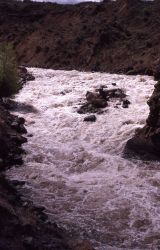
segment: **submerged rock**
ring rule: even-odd
[[[77,111],[79,114],[94,113],[95,113],[99,110],[97,109],[90,104],[86,103],[82,105]]]
[[[7,109],[12,111],[16,111],[26,113],[36,113],[38,112],[36,108],[33,106],[29,104],[21,102],[18,102],[9,98],[3,98],[3,100],[1,102],[3,106]]]
[[[96,116],[94,115],[90,115],[86,117],[85,116],[84,121],[89,122],[95,122],[96,120]]]

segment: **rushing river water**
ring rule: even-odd
[[[58,71],[33,68],[29,69],[37,79],[32,82],[28,82],[16,97],[17,101],[32,105],[38,111],[27,113],[22,111],[17,114],[25,117],[28,134],[28,143],[23,146],[27,153],[24,157],[24,165],[19,168],[13,168],[7,172],[11,179],[25,180],[26,184],[21,190],[26,198],[32,200],[37,204],[44,205],[50,218],[57,222],[60,226],[64,227],[72,233],[91,240],[97,250],[120,249],[159,249],[160,241],[160,164],[156,162],[146,162],[139,160],[127,160],[122,157],[124,147],[126,142],[134,133],[135,129],[143,126],[149,111],[146,103],[153,90],[154,82],[151,77],[115,75],[98,73],[89,73],[74,71]],[[83,122],[85,115],[81,115],[76,112],[80,104],[84,102],[86,91],[95,89],[101,85],[105,85],[113,89],[112,83],[125,90],[131,103],[128,109],[124,109],[121,105],[115,108],[116,101],[110,101],[108,107],[104,109],[104,113],[96,115],[98,120],[94,123]]]

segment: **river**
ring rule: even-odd
[[[147,76],[129,76],[112,74],[71,71],[59,71],[34,68],[28,70],[36,77],[35,81],[28,82],[16,97],[16,101],[31,105],[35,108],[34,112],[17,111],[16,114],[25,117],[28,134],[28,142],[24,146],[26,153],[24,157],[24,164],[19,168],[15,167],[9,170],[7,174],[10,179],[27,181],[25,185],[20,190],[25,198],[31,200],[36,204],[44,206],[50,219],[56,221],[58,225],[67,229],[70,233],[92,241],[94,246],[97,250],[130,249],[159,249],[160,243],[160,163],[123,158],[123,150],[127,140],[133,136],[135,129],[143,126],[148,115],[149,109],[146,103],[153,90],[154,82],[152,78]],[[86,91],[92,91],[102,85],[112,88],[114,83],[125,91],[131,104],[127,110],[120,105],[116,105],[118,100],[111,101],[102,114],[96,114],[98,120],[94,123],[83,122],[85,115],[77,114],[77,109],[85,100]]]

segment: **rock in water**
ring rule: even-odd
[[[150,108],[150,112],[148,117],[146,121],[146,125],[141,129],[137,130],[133,138],[128,141],[126,146],[125,151],[132,150],[137,153],[150,153],[154,156],[152,158],[151,154],[149,157],[151,160],[151,158],[155,159],[154,155],[160,157],[160,80],[155,86],[153,93],[148,102],[148,104]]]
[[[128,108],[130,103],[130,101],[126,99],[124,100],[123,101],[122,107],[124,108]]]
[[[99,95],[101,94],[90,92],[91,91],[87,91],[86,95],[86,99],[89,105],[90,103],[93,107],[98,108],[105,108],[107,105],[107,101],[103,98]]]
[[[96,116],[94,115],[90,115],[86,117],[85,116],[84,121],[89,122],[95,122],[96,120]]]
[[[102,98],[105,100],[109,99],[107,97],[107,91],[104,90],[103,86],[98,89],[98,90],[101,97]]]
[[[30,73],[28,71],[24,66],[20,66],[18,67],[18,71],[19,77],[20,77],[22,82],[25,83],[27,81],[34,81],[35,79],[35,77]]]

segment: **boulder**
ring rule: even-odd
[[[142,129],[138,129],[135,134],[134,137],[129,140],[126,145],[125,152],[129,150],[140,154],[143,155],[145,154],[147,158],[154,159],[158,157],[160,157],[160,80],[155,86],[153,93],[148,102],[149,108],[150,108],[150,112],[145,125]]]
[[[88,103],[92,105],[93,107],[98,108],[105,108],[107,106],[107,102],[99,93],[95,93],[87,91],[86,95],[86,99]]]
[[[113,89],[107,90],[108,97],[111,98],[118,98],[122,99],[126,97],[126,95],[123,90],[119,88],[117,88]]]
[[[103,98],[104,100],[108,100],[108,95],[106,90],[104,90],[104,87],[102,87],[98,89],[98,91],[102,99]]]
[[[34,81],[35,79],[35,77],[30,73],[28,71],[24,66],[19,66],[18,69],[18,74],[21,80],[22,84],[22,85],[28,81]]]
[[[23,161],[22,160],[22,154],[24,153],[24,149],[20,147],[22,144],[27,142],[27,139],[20,134],[25,133],[27,132],[24,126],[25,120],[24,118],[18,117],[9,113],[5,108],[3,104],[3,102],[1,102],[0,107],[0,143],[1,147],[0,148],[0,157],[1,161],[0,166],[0,171],[13,165],[16,164],[20,165]]]
[[[128,108],[130,103],[130,101],[126,99],[124,99],[123,102],[122,107],[124,108]]]
[[[95,122],[96,120],[96,116],[94,115],[90,115],[86,117],[85,116],[84,121],[89,122]]]
[[[79,114],[94,113],[95,113],[99,110],[97,109],[90,104],[86,103],[82,105],[77,111]]]
[[[109,89],[105,89],[102,87],[98,89],[100,97],[106,100],[109,100],[109,98],[118,98],[122,99],[126,97],[126,95],[122,89],[118,88]],[[112,83],[113,86],[116,86],[116,83]]]

